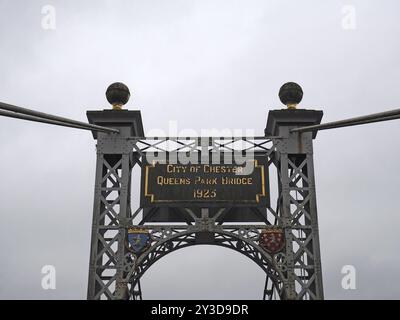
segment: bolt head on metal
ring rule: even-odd
[[[286,105],[289,109],[295,109],[297,104],[301,102],[303,95],[303,91],[301,87],[296,83],[292,82],[288,82],[281,86],[281,87],[279,91],[279,97],[282,103]]]
[[[106,91],[106,97],[108,101],[113,107],[113,109],[120,110],[128,101],[130,97],[130,92],[128,87],[124,84],[120,82],[115,82],[108,87]]]

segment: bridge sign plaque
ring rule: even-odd
[[[253,159],[247,160],[241,164],[237,164],[234,160],[229,163],[200,163],[177,164],[166,161],[153,161],[142,166],[142,182],[141,203],[142,207],[175,206],[224,206],[228,204],[247,206],[266,206],[269,202],[268,185],[268,169],[266,157],[257,156]]]

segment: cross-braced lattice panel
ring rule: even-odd
[[[260,152],[269,153],[273,151],[275,142],[273,138],[263,137],[187,137],[189,138],[181,137],[147,137],[142,139],[134,138],[133,141],[133,151],[139,153],[142,157],[146,151],[147,153],[154,152],[206,152],[251,152],[255,153]]]
[[[120,212],[120,198],[122,183],[121,184],[122,174],[122,157],[117,155],[103,155],[102,164],[102,172],[100,192],[100,208],[98,218],[97,239],[97,243],[95,263],[95,268],[96,294],[93,299],[112,299],[114,294],[116,278],[117,260],[118,245],[120,238],[118,230],[119,224],[118,216]]]
[[[315,282],[316,278],[313,245],[313,241],[312,218],[310,208],[310,199],[311,195],[310,188],[310,182],[308,174],[307,165],[308,157],[305,155],[288,156],[290,208],[290,221],[293,241],[292,243],[294,258],[294,273],[296,294],[298,299],[316,299],[315,288]]]

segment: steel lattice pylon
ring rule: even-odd
[[[140,278],[150,266],[167,254],[182,248],[204,243],[212,244],[232,249],[247,256],[261,267],[267,275],[263,299],[323,299],[323,293],[317,217],[313,163],[312,133],[289,133],[294,124],[279,125],[279,114],[276,121],[269,127],[274,133],[263,137],[207,138],[174,138],[170,137],[140,138],[135,130],[121,130],[124,125],[119,123],[120,134],[97,133],[97,159],[94,206],[88,292],[88,299],[142,299]],[[132,207],[131,198],[131,181],[132,171],[135,166],[142,166],[144,157],[153,152],[171,154],[182,151],[199,153],[228,152],[237,152],[261,155],[267,158],[269,167],[277,172],[277,188],[276,207],[249,208],[261,222],[246,224],[238,224],[226,223],[226,218],[235,207],[220,207],[215,215],[211,215],[208,208],[202,208],[200,216],[189,207],[175,208],[175,213],[181,216],[186,223],[175,224],[171,223],[156,224],[151,222],[152,210],[144,215],[142,207]],[[286,243],[283,251],[274,255],[267,253],[258,243],[261,230],[278,226],[284,228]],[[138,256],[128,250],[126,244],[127,228],[137,226],[148,230],[151,236],[151,246]],[[292,113],[295,123],[310,123],[309,118],[305,119],[303,114]],[[112,114],[120,111],[112,111],[107,113],[108,121]],[[278,110],[286,112],[291,110]]]

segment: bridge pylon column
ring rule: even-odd
[[[299,109],[283,109],[281,110],[273,110],[269,112],[265,135],[281,136],[277,148],[278,181],[280,198],[279,203],[283,226],[285,231],[286,247],[287,278],[285,299],[323,299],[323,289],[317,212],[313,157],[313,141],[317,132],[297,133],[291,133],[290,129],[302,126],[320,124],[323,115],[322,111]]]
[[[106,126],[118,129],[119,133],[109,134],[93,131],[93,136],[97,141],[97,157],[94,200],[92,229],[87,298],[91,300],[104,299],[125,299],[129,298],[127,284],[123,282],[124,275],[123,262],[126,252],[126,227],[129,223],[131,212],[130,196],[131,190],[131,169],[135,163],[132,145],[130,138],[144,136],[143,128],[140,111],[116,110],[105,110],[103,111],[88,111],[87,116],[90,123]]]

